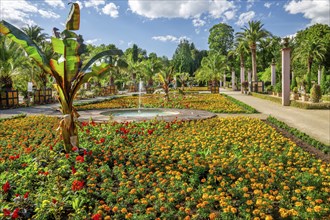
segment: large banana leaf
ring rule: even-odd
[[[66,29],[69,30],[79,30],[80,22],[80,11],[79,4],[77,3],[72,3],[71,9],[68,17],[66,23]]]
[[[35,60],[40,67],[46,72],[50,74],[53,74],[49,65],[49,61],[41,51],[39,47],[23,32],[14,26],[7,22],[3,20],[0,23],[0,33],[4,34],[5,35],[12,40],[22,46],[28,55],[30,57]]]
[[[63,83],[65,80],[68,85],[71,81],[76,75],[79,72],[78,69],[80,65],[80,58],[78,54],[77,53],[79,47],[79,43],[74,39],[73,38],[61,39],[52,37],[51,40],[52,41],[53,51],[61,55],[64,59],[62,63],[55,62],[54,60],[50,61],[53,68],[62,78]]]

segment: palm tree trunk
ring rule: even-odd
[[[256,56],[256,46],[254,43],[251,47],[252,61],[252,79],[253,81],[257,81],[258,80],[257,75],[257,71]]]
[[[64,148],[66,152],[70,152],[74,146],[79,147],[79,143],[78,134],[77,128],[74,121],[74,115],[72,109],[64,109],[63,112],[64,118],[61,122],[62,135],[64,143]]]

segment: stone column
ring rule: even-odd
[[[272,63],[271,66],[271,85],[274,86],[275,86],[276,82],[276,76],[275,65],[276,67],[275,63]]]
[[[319,66],[318,73],[318,85],[321,85],[321,69]]]
[[[236,89],[235,80],[236,82],[235,77],[235,72],[236,71],[232,70],[232,89],[235,90],[236,90]]]
[[[224,77],[223,81],[224,79],[223,84],[223,88],[227,87],[226,86],[226,75],[225,73],[223,77]]]
[[[251,83],[252,85],[251,80],[251,70],[248,70],[248,78],[249,86],[248,87],[250,93],[251,91]]]
[[[244,66],[241,66],[240,71],[241,85],[241,90],[243,93],[243,89],[242,84],[245,80],[245,70]]]
[[[286,47],[282,49],[282,105],[285,106],[289,106],[290,104],[290,53],[291,49]]]

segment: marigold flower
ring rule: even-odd
[[[322,207],[320,206],[315,206],[314,209],[315,212],[320,212],[322,209]]]

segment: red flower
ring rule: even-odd
[[[12,214],[12,218],[14,219],[19,218],[19,208],[16,208]]]
[[[50,173],[47,171],[42,174],[45,176],[46,176]]]
[[[106,142],[105,141],[105,138],[101,138],[99,142],[102,143]]]
[[[26,192],[24,195],[24,199],[27,199],[29,195],[29,192]]]
[[[81,123],[82,127],[89,125],[88,124],[88,122],[83,122]]]
[[[84,155],[87,155],[87,150],[84,149],[83,151]]]
[[[81,190],[84,186],[84,182],[83,181],[75,180],[74,180],[72,184],[72,190],[75,191]]]
[[[72,166],[72,174],[75,174],[76,172],[76,170],[74,166]]]
[[[75,145],[72,149],[72,151],[78,151],[78,149]]]
[[[53,198],[52,201],[53,204],[56,204],[57,202],[57,200]]]
[[[97,213],[98,214],[94,214],[92,217],[92,220],[101,220],[102,218],[102,216],[101,215]]]
[[[4,216],[10,216],[11,213],[10,210],[6,209],[3,209]]]
[[[2,190],[3,189],[5,193],[7,193],[11,187],[8,181],[2,186]]]
[[[83,156],[79,156],[79,154],[76,158],[76,161],[79,162],[83,163],[84,161],[84,157]]]
[[[153,134],[154,130],[150,129],[148,129],[148,133],[149,135]]]
[[[69,154],[65,154],[66,159],[70,158],[69,157]]]

